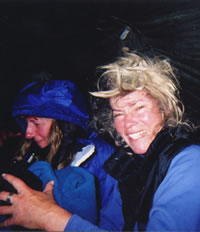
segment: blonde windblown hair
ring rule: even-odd
[[[133,52],[126,52],[124,57],[119,58],[116,62],[100,67],[101,69],[105,70],[103,74],[100,77],[97,84],[98,92],[90,92],[93,96],[106,99],[119,96],[121,95],[125,95],[133,91],[142,90],[146,90],[148,94],[157,100],[160,107],[161,114],[163,115],[164,123],[164,127],[174,127],[180,124],[183,124],[184,105],[179,98],[179,83],[173,70],[167,58],[161,58],[157,56],[152,58],[142,56]],[[106,119],[105,108],[103,105],[104,110],[95,115],[93,123],[94,126],[98,124],[96,120],[99,120],[103,122],[100,131],[106,131],[113,135],[113,125],[111,113],[109,115],[107,109],[107,117]]]

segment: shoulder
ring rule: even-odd
[[[200,145],[192,145],[183,149],[180,153],[175,156],[170,165],[167,173],[157,190],[154,197],[154,203],[161,201],[162,202],[172,202],[177,203],[181,201],[180,205],[192,199],[198,201],[200,207],[200,178],[199,180],[200,172]]]
[[[107,160],[114,151],[114,146],[113,146],[102,138],[102,137],[98,135],[92,139],[93,144],[94,142],[95,148],[95,153],[97,156],[97,158],[100,154],[100,158],[104,160],[104,161]]]
[[[105,141],[104,139],[97,135],[89,138],[91,143],[95,146],[95,150],[93,154],[89,160],[82,165],[82,167],[87,169],[96,176],[103,181],[106,177],[107,175],[105,171],[104,170],[103,166],[106,160],[112,155],[114,151],[114,147],[110,144]]]
[[[191,185],[199,185],[200,188],[200,182],[197,176],[200,176],[200,145],[190,145],[178,153],[173,159],[170,165],[166,175],[164,179],[160,185],[161,188],[165,186],[168,187],[173,185],[176,184],[176,186],[180,186],[180,187],[184,188],[184,186],[183,182],[188,184]]]
[[[193,230],[200,229],[199,215],[200,209],[200,178],[199,180],[200,172],[200,145],[190,145],[177,154],[172,161],[165,177],[156,191],[154,196],[152,208],[150,212],[150,219],[148,225],[148,229],[152,229],[154,230],[158,229],[163,230]],[[192,215],[189,218],[188,215]]]
[[[200,157],[200,145],[191,145],[185,148],[176,155],[172,161],[170,166],[168,172],[172,172],[174,170],[179,169],[177,168],[184,170],[190,168],[190,169],[192,168],[193,169],[188,172],[198,171],[199,173]]]

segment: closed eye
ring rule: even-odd
[[[117,118],[124,115],[121,113],[116,113],[118,114],[113,114],[114,119],[115,118]]]
[[[142,106],[138,106],[137,105],[136,110],[140,110],[144,108],[143,104]]]

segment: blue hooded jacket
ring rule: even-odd
[[[59,120],[68,121],[78,125],[86,131],[88,130],[88,114],[86,110],[86,105],[83,97],[80,91],[77,86],[73,83],[69,81],[65,80],[52,80],[48,81],[33,82],[29,84],[20,91],[14,102],[12,112],[12,116],[17,119],[21,126],[25,127],[24,120],[19,117],[23,115],[43,117],[47,118],[51,118]]]
[[[87,170],[97,178],[98,188],[97,196],[99,196],[97,204],[100,211],[99,213],[98,224],[102,229],[117,230],[123,228],[123,218],[121,208],[121,200],[117,181],[106,173],[103,168],[104,163],[114,151],[113,147],[101,138],[94,132],[89,131],[88,126],[89,119],[84,98],[76,85],[70,81],[64,80],[49,80],[51,81],[35,82],[31,83],[21,90],[14,103],[12,113],[13,117],[17,120],[25,131],[26,126],[25,121],[21,116],[25,115],[51,118],[71,122],[80,126],[88,133],[87,139],[80,139],[80,143],[87,145],[95,145],[95,150],[92,156],[85,162],[81,166],[82,168]],[[40,170],[40,177],[45,176],[42,183],[46,183],[46,179],[50,179],[46,175],[42,175]],[[33,170],[38,170],[35,162]],[[58,179],[60,175],[54,173]],[[39,171],[35,171],[36,176]],[[52,171],[47,172],[52,174]],[[41,167],[41,164],[37,164]],[[73,202],[73,195],[72,200]]]

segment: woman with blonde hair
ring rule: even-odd
[[[85,100],[79,88],[73,82],[66,80],[51,80],[47,81],[39,81],[33,82],[25,86],[18,94],[15,98],[12,110],[12,115],[20,125],[22,130],[22,138],[21,145],[15,156],[10,163],[1,169],[1,173],[4,172],[9,173],[21,178],[31,187],[36,190],[45,190],[45,185],[49,182],[54,181],[54,187],[53,194],[58,205],[71,213],[79,216],[93,223],[99,223],[104,227],[108,227],[109,225],[104,212],[102,220],[100,211],[109,201],[110,197],[110,191],[117,182],[109,177],[102,168],[104,161],[112,154],[114,150],[112,146],[106,142],[96,133],[89,128],[89,117]],[[1,187],[1,191],[9,191],[8,203],[12,203],[12,198],[17,193],[16,189],[11,189],[8,185],[0,179]],[[37,176],[42,182],[42,187],[37,178]],[[106,189],[104,185],[108,185]],[[110,207],[110,211],[114,210]]]
[[[104,165],[106,171],[113,177],[118,180],[122,201],[125,224],[123,229],[126,231],[134,230],[145,231],[172,231],[189,230],[195,231],[200,229],[199,217],[200,213],[200,181],[198,181],[200,160],[200,141],[198,128],[184,118],[184,106],[179,96],[179,83],[174,71],[167,58],[163,57],[148,57],[132,52],[125,52],[125,56],[120,58],[115,62],[102,67],[105,71],[101,76],[98,83],[98,91],[91,94],[104,100],[96,99],[93,110],[95,115],[94,120],[94,124],[98,130],[104,133],[110,134],[119,148]]]
[[[111,136],[119,148],[104,162],[104,168],[111,178],[118,181],[118,186],[114,186],[113,191],[109,192],[114,194],[110,201],[114,200],[116,208],[106,216],[109,222],[118,223],[118,230],[131,231],[178,231],[189,230],[196,231],[200,230],[200,182],[198,178],[200,171],[200,157],[199,132],[193,125],[184,119],[184,108],[178,93],[178,83],[173,70],[168,60],[155,57],[147,58],[132,52],[127,53],[116,61],[103,67],[104,72],[98,82],[98,91],[92,93],[96,98],[93,109],[94,115],[93,123],[100,133]],[[51,195],[47,195],[52,188],[48,185],[45,193],[34,192],[18,179],[9,175],[4,175],[4,178],[14,185],[21,194],[13,196],[13,207],[0,207],[0,214],[7,211],[14,216],[2,225],[16,223],[32,228],[38,228],[50,231],[54,230],[61,231],[105,231],[105,228],[96,226],[59,208],[51,199]],[[25,211],[30,215],[29,207],[34,208],[34,214],[31,220],[25,216]],[[7,192],[0,192],[0,200],[6,201],[9,195]],[[122,206],[124,220],[122,228],[120,223],[121,219],[120,212]],[[107,229],[109,231],[113,230],[113,226]],[[117,195],[119,189],[121,198]],[[35,215],[36,211],[41,217]],[[23,209],[20,205],[24,202]],[[45,223],[50,220],[50,224]]]

